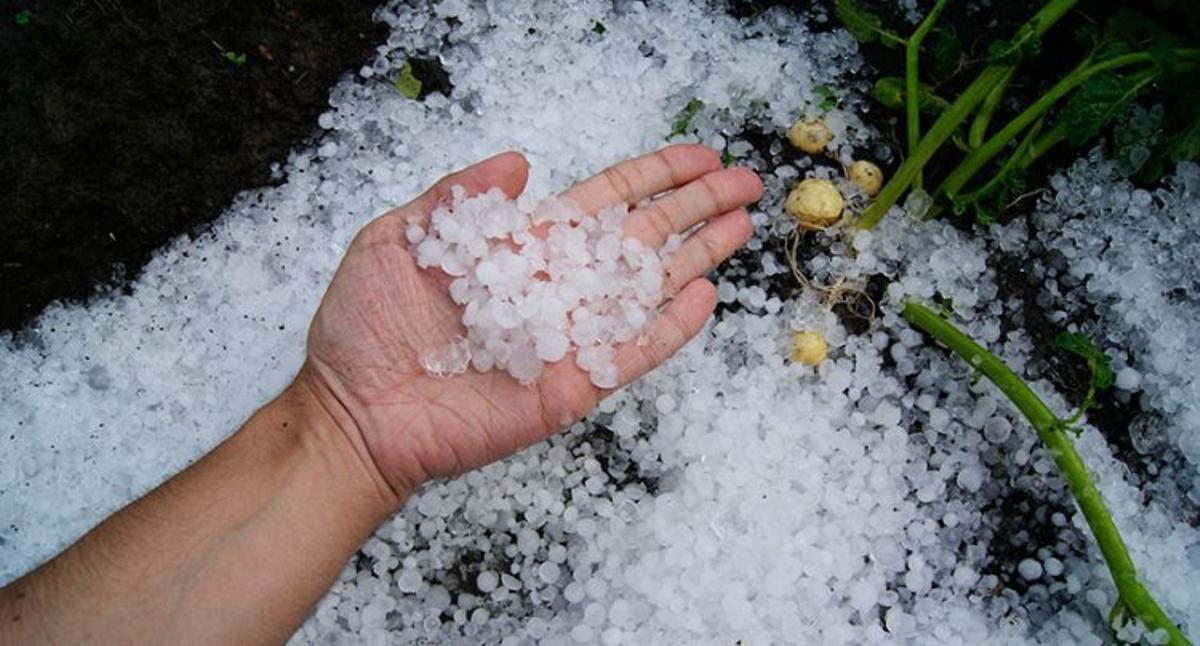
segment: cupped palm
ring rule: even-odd
[[[605,395],[574,362],[573,355],[548,366],[534,383],[525,386],[499,369],[482,373],[471,370],[448,377],[430,375],[421,359],[464,334],[460,308],[448,296],[449,279],[442,273],[418,267],[403,234],[410,221],[425,219],[457,184],[474,194],[495,186],[514,198],[524,189],[528,167],[522,155],[505,152],[443,179],[417,199],[372,221],[356,236],[323,299],[309,333],[306,370],[312,383],[352,426],[345,432],[359,435],[380,475],[397,491],[408,491],[430,478],[452,475],[503,457],[544,438],[587,413]],[[634,206],[625,233],[657,247],[672,233],[684,233],[703,223],[666,263],[664,282],[670,299],[640,342],[618,347],[616,360],[622,385],[661,363],[701,329],[716,304],[715,288],[703,276],[750,237],[751,225],[743,206],[759,198],[762,183],[745,169],[722,169],[716,153],[697,145],[677,145],[616,165],[563,193],[590,213],[620,201]]]

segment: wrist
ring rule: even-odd
[[[407,491],[398,492],[384,481],[340,409],[323,399],[304,370],[293,383],[206,457],[96,527],[64,553],[0,592],[0,606],[6,622],[16,614],[26,618],[19,624],[5,627],[17,641],[75,643],[91,639],[108,642],[283,643],[305,617],[361,544],[399,506]]]
[[[306,363],[301,369],[296,378],[271,405],[278,405],[284,414],[299,421],[304,442],[313,444],[313,453],[325,461],[339,483],[357,492],[362,502],[371,504],[389,516],[408,498],[415,486],[403,481],[395,482],[385,476],[369,451],[358,424],[337,395],[311,365]]]

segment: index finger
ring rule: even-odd
[[[560,196],[572,201],[587,213],[595,213],[608,206],[621,203],[632,206],[655,195],[686,184],[722,167],[720,157],[711,149],[698,144],[675,144],[636,158],[624,161],[606,169],[566,191]]]

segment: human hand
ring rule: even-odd
[[[464,334],[460,309],[448,295],[449,278],[440,272],[419,268],[404,236],[411,219],[425,220],[439,203],[449,200],[451,186],[462,185],[470,195],[495,187],[514,198],[526,185],[528,166],[522,155],[509,151],[444,178],[418,198],[373,220],[356,236],[326,292],[309,331],[307,361],[298,380],[330,412],[350,443],[401,499],[429,478],[450,476],[506,456],[544,438],[586,414],[608,392],[593,385],[587,373],[576,366],[573,354],[547,367],[535,382],[525,386],[500,369],[482,373],[471,370],[447,378],[429,375],[420,358]],[[699,145],[677,145],[613,166],[563,193],[589,214],[622,201],[632,207],[624,232],[657,250],[669,237],[705,222],[664,265],[665,308],[641,340],[618,347],[615,360],[622,386],[661,364],[701,329],[716,305],[716,289],[704,276],[748,239],[753,227],[744,206],[761,197],[762,183],[749,169],[723,168],[715,152]]]

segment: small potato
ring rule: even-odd
[[[859,160],[852,163],[847,170],[848,179],[869,197],[874,197],[881,189],[883,182],[883,174],[879,167],[871,162],[863,160]]]
[[[822,120],[802,120],[795,123],[789,130],[787,134],[788,139],[793,146],[811,155],[822,154],[833,138],[832,133]]]
[[[792,361],[811,366],[817,366],[826,359],[828,352],[828,346],[826,340],[819,332],[809,331],[801,331],[793,333],[792,351],[790,356]]]
[[[833,183],[824,179],[809,178],[802,181],[788,194],[785,207],[801,227],[812,230],[819,230],[827,228],[840,220],[845,204],[844,198]]]

